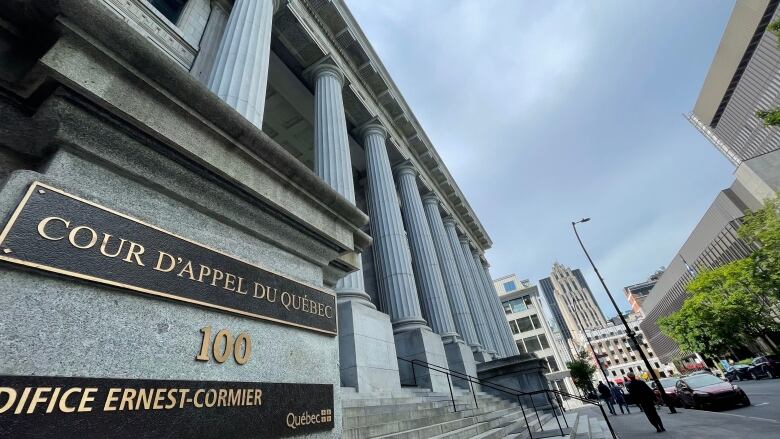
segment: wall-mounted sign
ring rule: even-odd
[[[333,429],[333,385],[314,384],[149,380],[101,378],[24,376],[0,376],[0,438],[112,438],[116,439],[167,438],[277,438]]]
[[[254,318],[269,320],[333,335],[337,332],[335,295],[317,287],[304,284],[224,254],[131,217],[35,181],[31,186],[0,235],[0,260],[174,300],[194,304]]]

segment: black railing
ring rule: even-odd
[[[473,396],[475,408],[479,407],[474,384],[489,388],[512,396],[517,401],[522,413],[529,436],[533,439],[533,433],[529,424],[523,400],[523,396],[531,403],[540,431],[545,431],[539,415],[534,396],[544,394],[562,437],[564,433],[556,409],[560,409],[564,424],[569,428],[562,399],[567,398],[576,400],[599,407],[603,417],[609,429],[613,439],[618,439],[602,405],[599,401],[551,389],[543,389],[530,392],[525,392],[499,384],[477,378],[464,373],[415,359],[410,360],[400,357],[396,357],[400,360],[409,363],[411,367],[413,380],[413,386],[417,386],[417,377],[415,366],[422,367],[446,375],[448,382],[453,411],[457,413],[457,408],[452,387],[454,377],[469,382],[469,390]],[[555,404],[550,396],[554,396]]]

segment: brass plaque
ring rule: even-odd
[[[337,334],[336,299],[334,294],[321,288],[296,281],[279,274],[232,257],[129,216],[80,198],[39,182],[34,182],[0,234],[0,260],[12,263],[164,298],[219,310],[252,318],[267,320],[333,335]]]

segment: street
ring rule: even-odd
[[[610,415],[609,420],[621,439],[635,439],[664,437],[679,439],[729,439],[734,438],[767,439],[780,437],[780,388],[780,379],[747,381],[733,383],[743,388],[751,399],[752,406],[716,411],[708,411],[677,408],[678,413],[673,415],[664,406],[658,411],[668,432],[661,434],[656,432],[636,406],[631,406],[631,414],[621,415]],[[586,407],[578,410],[587,410],[589,415],[600,416],[596,407]]]

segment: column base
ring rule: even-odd
[[[437,366],[448,368],[447,356],[440,336],[426,327],[397,333],[394,336],[396,349],[398,357],[410,360],[416,359]],[[434,371],[422,366],[415,366],[412,371],[412,364],[406,361],[397,360],[401,381],[405,385],[415,385],[419,387],[427,388],[435,392],[449,392],[448,377],[443,373]]]
[[[389,315],[355,302],[348,301],[338,303],[340,373],[342,386],[353,387],[359,392],[384,393],[400,390],[400,377],[392,328]]]
[[[465,342],[457,340],[453,340],[444,344],[445,352],[450,369],[476,378],[477,374],[476,364],[473,353]],[[463,388],[469,389],[471,387],[468,380],[457,378],[453,378],[453,384]]]
[[[546,376],[545,361],[531,354],[523,353],[509,357],[502,358],[477,365],[479,379],[524,392],[530,392],[543,389],[550,389]],[[551,409],[551,402],[555,399],[544,393],[533,395],[533,405],[529,396],[522,397],[523,404],[529,407],[535,405],[537,409]],[[498,397],[517,402],[517,397],[488,387],[483,387],[483,390]]]

